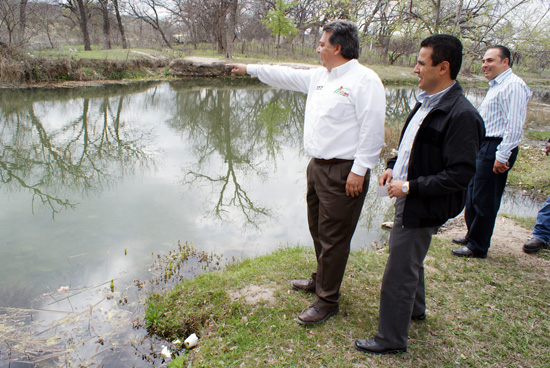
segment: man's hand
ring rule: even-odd
[[[391,181],[388,185],[388,193],[390,198],[405,196],[405,195],[402,191],[402,187],[405,182],[406,181],[398,180],[396,181]]]
[[[509,171],[509,166],[505,163],[503,163],[497,160],[495,160],[493,171],[496,174],[500,174],[506,172],[508,169]]]
[[[379,186],[384,186],[388,184],[392,180],[392,176],[393,170],[391,169],[386,169],[379,178]]]
[[[235,75],[242,75],[246,74],[247,68],[245,64],[226,64],[227,67],[231,67],[232,68],[231,73]]]
[[[350,172],[347,179],[346,186],[346,195],[354,197],[359,196],[359,195],[362,191],[364,182],[364,176],[360,176],[352,172]]]

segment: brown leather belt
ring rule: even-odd
[[[353,162],[353,160],[341,159],[336,158],[328,159],[322,159],[314,158],[314,159],[317,163],[324,164],[344,163],[347,162]]]

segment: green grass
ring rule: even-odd
[[[542,199],[546,199],[550,194],[550,159],[543,153],[542,146],[521,146],[515,163],[513,169],[509,172],[507,186],[514,187],[528,191],[534,195]]]
[[[307,277],[316,264],[312,249],[302,247],[286,248],[269,255],[240,262],[221,272],[205,274],[184,282],[167,294],[155,295],[147,307],[160,309],[168,327],[161,334],[169,339],[186,337],[180,329],[185,311],[197,311],[209,317],[184,333],[195,332],[200,336],[200,346],[191,352],[183,351],[173,366],[184,366],[183,361],[194,367],[259,367],[263,366],[284,367],[453,367],[457,366],[498,367],[537,367],[550,366],[550,355],[547,346],[550,335],[550,322],[547,316],[550,298],[550,287],[542,270],[523,265],[512,257],[493,255],[487,260],[457,259],[450,254],[451,245],[435,237],[426,260],[427,318],[425,322],[411,323],[407,353],[395,356],[369,356],[353,349],[353,340],[372,336],[376,333],[380,284],[387,256],[385,251],[356,251],[351,254],[342,288],[341,311],[337,316],[318,326],[304,327],[295,322],[295,317],[313,301],[313,295],[290,290],[289,281],[296,277]],[[236,292],[250,285],[257,285],[273,291],[274,301],[248,304],[243,297],[235,297]]]
[[[545,142],[550,138],[550,133],[549,131],[529,130],[525,130],[524,133],[524,138],[525,138],[542,141]]]
[[[530,230],[532,230],[535,225],[536,221],[536,217],[524,217],[510,214],[502,213],[501,216],[514,220],[515,223],[524,228]]]

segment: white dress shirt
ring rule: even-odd
[[[512,149],[518,146],[522,136],[522,131],[526,116],[527,105],[530,95],[530,90],[523,80],[515,75],[510,68],[508,69],[489,82],[490,87],[486,95],[479,108],[479,112],[485,122],[486,137],[499,137],[504,138],[497,148],[496,159],[503,163],[507,162],[511,154]]]
[[[384,142],[385,90],[377,74],[372,70],[361,65],[354,59],[329,71],[325,67],[306,70],[300,70],[281,66],[247,65],[247,73],[258,78],[265,83],[275,87],[308,93],[306,105],[304,125],[304,148],[307,154],[314,158],[325,159],[337,158],[342,159],[355,160],[351,172],[363,176],[378,163],[378,158]]]

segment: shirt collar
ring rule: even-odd
[[[447,92],[456,84],[456,80],[453,84],[444,90],[431,95],[424,91],[419,94],[417,100],[422,104],[422,108],[427,108],[431,109],[432,108],[436,105],[446,92]]]
[[[357,59],[352,59],[337,67],[330,69],[332,70],[328,73],[335,75],[335,76],[339,76],[346,72],[350,69],[355,65],[359,63]]]
[[[488,82],[491,87],[495,86],[496,84],[500,84],[507,78],[512,74],[512,70],[513,69],[509,68],[503,72],[496,77],[492,80]]]

